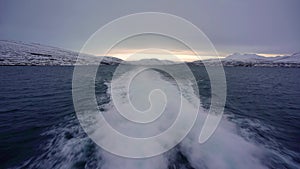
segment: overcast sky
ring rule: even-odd
[[[253,53],[280,54],[291,53],[300,51],[300,24],[299,20],[300,14],[300,0],[235,0],[192,0],[188,1],[178,0],[124,0],[120,1],[114,0],[47,0],[0,0],[0,39],[13,40],[18,40],[28,42],[35,42],[73,50],[80,50],[82,46],[89,37],[102,26],[111,21],[125,15],[140,12],[159,12],[168,13],[182,17],[188,20],[200,28],[209,38],[213,43],[219,53],[226,54],[235,52],[248,53]]]

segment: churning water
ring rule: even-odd
[[[239,67],[225,68],[227,83],[227,98],[224,117],[213,136],[203,144],[197,143],[202,124],[203,117],[205,117],[210,104],[210,82],[204,67],[191,67],[198,84],[199,97],[194,93],[185,93],[185,98],[190,101],[192,107],[194,101],[200,100],[201,106],[196,125],[181,143],[166,153],[151,158],[139,159],[124,158],[109,153],[103,150],[92,141],[83,130],[78,121],[74,110],[72,98],[72,79],[73,67],[21,67],[14,66],[10,67],[0,67],[0,118],[0,168],[81,168],[130,169],[155,168],[220,169],[285,168],[295,169],[300,167],[300,69],[288,68],[249,68]],[[172,113],[177,108],[176,96],[176,84],[169,90],[174,91],[174,96],[169,97],[169,106],[163,124],[158,123],[155,127],[144,126],[145,132],[134,128],[129,124],[125,123],[117,116],[117,112],[113,107],[111,102],[110,83],[115,66],[102,66],[98,71],[96,82],[96,94],[99,108],[106,116],[109,122],[119,130],[133,136],[145,136],[154,135],[166,129],[175,120]],[[161,72],[153,70],[148,70],[136,80],[146,82],[159,82],[164,85],[173,85],[174,80]],[[132,86],[132,91],[139,93],[144,89]],[[120,76],[117,88],[122,88],[122,76]],[[141,99],[134,97],[132,101],[140,101]],[[148,106],[142,104],[141,109]]]

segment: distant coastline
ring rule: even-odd
[[[35,43],[27,43],[14,41],[0,40],[0,66],[63,66],[86,65],[94,65],[101,60],[100,64],[105,65],[117,65],[121,63],[128,64],[138,64],[143,65],[160,64],[165,65],[182,64],[166,60],[151,59],[140,61],[125,61],[118,58],[107,56],[97,56],[86,55],[85,59],[77,60],[79,53],[55,47],[48,46]],[[205,66],[217,66],[221,64],[226,67],[283,67],[300,68],[300,53],[296,53],[289,56],[268,57],[264,57],[256,54],[243,54],[235,53],[224,58],[220,60],[215,59],[205,60],[201,61],[201,60],[190,62],[184,62],[190,65]]]

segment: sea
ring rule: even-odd
[[[87,135],[80,124],[75,112],[72,93],[73,66],[0,66],[0,168],[25,169],[170,169],[300,169],[300,68],[242,67],[224,67],[227,87],[227,94],[223,117],[215,132],[205,143],[201,144],[193,138],[198,137],[199,133],[191,132],[177,145],[168,151],[156,156],[144,158],[127,158],[110,153],[99,146]],[[100,111],[107,114],[114,112],[110,90],[110,86],[114,72],[117,66],[111,65],[103,65],[98,70],[95,80],[95,93]],[[187,93],[189,98],[197,97],[201,106],[198,112],[204,115],[208,112],[211,102],[211,90],[210,79],[204,66],[202,66],[188,65],[197,82],[197,91],[200,95],[193,93]],[[174,81],[164,73],[150,68],[141,79],[148,85],[147,81],[159,81],[166,85]],[[137,133],[133,127],[118,121],[114,121],[120,131],[128,129],[132,135]],[[120,77],[118,85],[122,87],[122,81]],[[146,134],[156,134],[157,130]],[[105,133],[100,127],[98,132]],[[172,123],[167,121],[164,126]],[[185,73],[178,69],[178,73]]]

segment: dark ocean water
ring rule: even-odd
[[[0,168],[117,168],[110,163],[118,163],[120,159],[104,155],[99,147],[89,139],[82,129],[75,115],[72,98],[72,79],[73,67],[50,67],[46,66],[32,67],[2,66],[0,72]],[[237,135],[257,148],[263,150],[263,155],[252,154],[251,147],[243,147],[242,141],[236,141],[231,143],[240,150],[235,151],[247,156],[256,156],[262,168],[288,168],[293,169],[300,168],[300,69],[294,68],[261,68],[227,67],[225,70],[227,82],[227,99],[224,119],[235,126]],[[180,145],[167,153],[167,168],[211,168],[212,164],[204,159],[200,161],[197,154],[187,154],[187,151],[181,151]],[[207,109],[210,103],[210,84],[204,67],[191,67],[198,82],[200,97],[203,107]],[[106,93],[107,87],[103,82],[109,82],[115,67],[111,66],[103,66],[97,77],[96,94],[100,98],[97,103],[100,105],[109,103],[110,99]],[[231,151],[226,149],[226,145],[230,145],[230,143],[222,144],[222,142],[232,142],[225,134],[219,145],[224,152],[214,154],[219,161],[231,163],[231,158],[239,157],[229,155]],[[241,168],[236,158],[233,164],[221,164],[226,168]],[[145,162],[145,165],[131,166],[131,168],[155,168]],[[222,153],[230,159],[223,160],[224,157],[219,157]],[[123,165],[122,160],[119,165]]]

